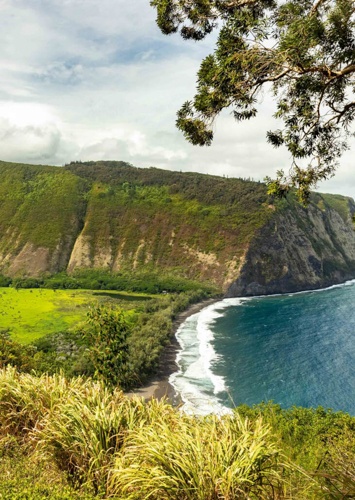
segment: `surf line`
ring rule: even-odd
[[[223,316],[223,310],[232,306],[238,306],[250,300],[270,297],[285,296],[308,293],[317,293],[336,288],[354,285],[355,279],[334,285],[324,288],[288,293],[235,298],[227,298],[212,304],[190,316],[181,324],[176,333],[176,337],[180,347],[176,360],[179,370],[169,377],[169,382],[180,396],[183,402],[182,411],[190,414],[205,415],[212,413],[220,415],[231,413],[231,409],[221,404],[218,398],[218,394],[229,391],[224,377],[213,373],[213,364],[220,358],[213,346],[214,334],[211,328],[215,320]]]
[[[223,310],[231,305],[237,305],[246,299],[225,299],[210,305],[188,318],[180,326],[176,333],[176,337],[181,348],[177,355],[176,360],[179,370],[170,376],[169,382],[180,396],[183,402],[182,411],[192,414],[203,415],[214,413],[219,415],[231,413],[231,409],[226,407],[219,402],[218,395],[228,390],[224,377],[215,374],[212,369],[213,365],[219,358],[213,346],[214,334],[211,328],[215,320],[223,315]]]

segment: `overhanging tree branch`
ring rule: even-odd
[[[355,0],[284,0],[277,2],[273,0],[152,0],[152,5],[157,8],[159,25],[165,33],[170,26],[176,31],[180,26],[182,37],[200,39],[207,35],[219,21],[220,29],[215,52],[203,60],[198,74],[197,93],[192,101],[184,105],[178,113],[177,125],[189,141],[197,145],[210,145],[213,139],[212,122],[222,110],[230,106],[237,121],[253,118],[257,113],[257,95],[262,88],[271,89],[276,109],[275,116],[284,123],[280,130],[267,133],[267,139],[275,147],[286,147],[291,154],[291,168],[289,176],[280,175],[273,185],[285,186],[286,178],[289,185],[297,187],[301,200],[305,201],[309,191],[318,181],[333,175],[343,151],[347,148],[355,113],[354,94],[355,86]],[[296,163],[296,159],[306,163],[304,167]]]

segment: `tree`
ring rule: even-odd
[[[184,39],[201,40],[219,26],[219,32],[215,51],[203,60],[198,73],[197,92],[193,100],[185,103],[177,113],[177,126],[191,143],[197,145],[210,145],[213,139],[212,125],[218,114],[225,108],[232,108],[235,119],[241,121],[254,117],[257,113],[258,96],[262,90],[272,91],[276,104],[275,117],[283,121],[283,128],[267,132],[267,140],[275,147],[285,146],[291,154],[290,172],[286,176],[282,170],[278,171],[276,180],[267,179],[270,194],[284,194],[292,187],[297,187],[300,200],[307,201],[310,190],[319,181],[332,176],[352,134],[351,125],[355,115],[355,0],[349,0],[211,0],[151,0],[151,5],[157,9],[157,23],[164,34],[179,32]]]
[[[127,321],[126,316],[121,310],[116,311],[99,305],[88,312],[88,322],[91,328],[84,329],[83,334],[88,339],[90,347],[90,356],[98,378],[102,379],[105,384],[112,387],[118,386],[124,389],[129,384],[130,380],[128,365],[128,349],[127,338],[131,331],[131,327]]]

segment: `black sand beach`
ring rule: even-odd
[[[179,350],[180,346],[176,338],[176,333],[180,325],[190,316],[200,311],[209,305],[221,299],[212,298],[192,305],[187,309],[178,315],[174,321],[173,326],[173,331],[171,336],[170,343],[164,350],[161,357],[158,373],[144,386],[127,394],[130,395],[137,395],[143,397],[147,401],[152,398],[161,399],[166,397],[173,406],[178,406],[181,402],[179,395],[174,389],[174,388],[169,382],[169,376],[178,370],[178,366],[176,363],[176,357]]]

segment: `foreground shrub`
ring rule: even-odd
[[[199,418],[184,415],[163,401],[152,400],[149,404],[138,398],[128,399],[120,390],[108,390],[100,383],[80,378],[67,380],[61,375],[35,377],[8,367],[0,370],[0,463],[3,452],[12,461],[12,445],[18,443],[32,461],[33,453],[39,464],[47,464],[56,477],[70,479],[69,489],[74,486],[82,493],[92,492],[99,497],[127,500],[287,500],[335,500],[355,497],[355,442],[354,431],[355,419],[345,414],[334,414],[328,411],[300,409],[282,410],[273,404],[250,409],[241,406],[232,416]],[[57,486],[51,489],[40,479],[32,489],[29,479],[24,489],[11,480],[2,481],[0,464],[0,494],[6,491],[5,499],[57,498]],[[297,465],[291,462],[292,450],[296,450]],[[26,466],[31,478],[35,471],[29,462]],[[10,475],[21,476],[9,466]],[[298,446],[301,440],[305,449],[302,454]]]
[[[79,378],[68,381],[60,375],[35,377],[28,374],[19,373],[13,368],[9,367],[0,371],[0,421],[2,430],[22,438],[35,447],[40,455],[57,464],[60,469],[66,471],[74,482],[92,487],[94,491],[119,495],[129,498],[159,498],[199,499],[230,498],[237,493],[260,492],[269,487],[279,488],[280,472],[278,464],[278,451],[269,438],[268,429],[259,420],[253,425],[239,418],[226,417],[222,419],[211,417],[199,420],[182,415],[164,402],[153,401],[147,405],[139,398],[128,399],[119,391],[110,391],[101,384]]]
[[[36,448],[40,455],[46,455],[49,461],[54,461],[59,468],[67,472],[74,482],[92,487],[96,492],[105,490],[107,473],[114,456],[121,448],[128,431],[145,422],[150,422],[155,416],[154,403],[146,406],[141,398],[127,399],[120,390],[110,391],[100,383],[87,379],[77,378],[68,380],[61,375],[43,375],[39,377],[18,372],[12,366],[0,371],[0,429],[3,436],[11,434]]]
[[[46,414],[54,408],[59,403],[67,398],[70,392],[80,387],[85,386],[85,382],[79,378],[68,381],[63,376],[57,375],[50,376],[44,375],[38,377],[25,373],[20,373],[13,367],[9,366],[0,371],[0,428],[2,434],[9,432],[20,437],[27,437],[29,431],[38,426]]]
[[[83,334],[87,339],[90,347],[89,351],[92,364],[95,368],[95,375],[108,386],[126,388],[129,384],[131,375],[128,365],[129,356],[127,338],[131,332],[132,328],[127,319],[127,314],[120,310],[115,310],[101,306],[90,309],[88,315],[88,321],[91,328],[83,329]]]
[[[331,442],[326,453],[316,472],[317,479],[322,485],[325,497],[330,498],[355,499],[355,440],[354,433],[346,432],[341,437],[340,442]]]
[[[155,421],[149,426],[141,427],[130,434],[126,442],[124,453],[118,457],[110,478],[110,484],[113,493],[128,499],[216,500],[221,499],[273,498],[273,492],[279,496],[282,491],[281,469],[279,462],[279,451],[270,439],[269,430],[259,419],[253,424],[247,420],[243,421],[238,415],[221,417],[211,416],[200,420],[175,414],[175,418]]]
[[[36,353],[36,350],[34,346],[23,345],[10,339],[10,334],[6,331],[0,331],[0,369],[10,364],[17,367],[20,371],[29,371],[35,368],[35,362],[34,357]]]
[[[36,442],[41,453],[47,454],[48,458],[54,460],[59,468],[66,471],[74,482],[88,486],[96,492],[106,492],[107,476],[113,461],[114,456],[121,450],[128,430],[134,428],[143,419],[146,412],[143,400],[136,398],[130,401],[117,390],[112,394],[97,384],[95,390],[84,393],[72,394],[44,418],[40,426],[34,430],[32,437]]]
[[[64,474],[60,472],[52,461],[49,461],[42,457],[32,453],[28,447],[22,445],[12,436],[0,437],[0,499],[7,500],[94,500],[94,497],[87,491],[82,490],[80,491],[69,484]]]
[[[355,453],[355,418],[343,412],[336,412],[330,409],[294,407],[286,409],[270,402],[250,407],[245,405],[238,407],[238,411],[243,417],[253,420],[260,418],[271,427],[272,433],[278,441],[279,445],[291,459],[295,463],[308,470],[319,470],[324,462],[328,462],[335,449],[344,449],[344,444],[348,443]]]

